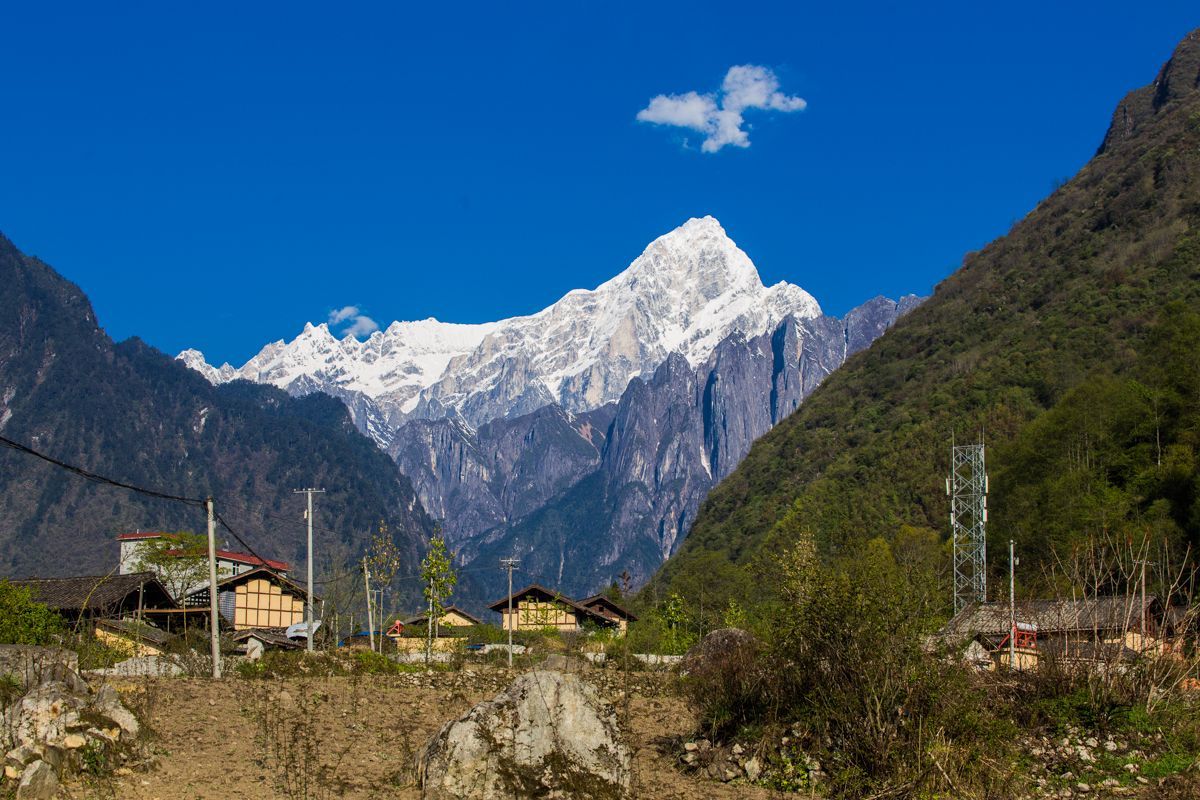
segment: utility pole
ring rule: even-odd
[[[428,593],[429,595],[429,603],[427,617],[427,636],[425,660],[427,668],[431,660],[433,629],[434,586],[432,573],[431,573]]]
[[[213,500],[211,496],[206,499],[207,521],[207,540],[208,548],[210,611],[210,646],[212,662],[212,677],[216,679],[222,678],[221,671],[217,577],[215,535],[215,513]]]
[[[1141,559],[1141,609],[1139,614],[1140,620],[1139,631],[1140,637],[1139,650],[1144,653],[1146,649],[1146,638],[1147,619],[1148,613],[1146,603],[1146,574],[1147,560]]]
[[[371,649],[375,652],[374,625],[374,617],[372,611],[372,600],[369,579],[369,571],[367,563],[367,557],[363,556],[363,566],[367,605],[368,630],[369,634]]]
[[[513,645],[512,634],[515,623],[513,615],[512,588],[512,577],[513,571],[519,564],[519,560],[515,558],[510,557],[501,559],[501,567],[507,570],[508,576],[508,611],[507,615],[508,641],[508,667],[511,669],[513,665]]]
[[[1014,542],[1011,538],[1009,543],[1010,557],[1009,569],[1010,597],[1010,669],[1016,669],[1015,654],[1015,638],[1017,627],[1015,612],[1015,572],[1014,568],[1016,563]]]
[[[313,585],[313,493],[324,493],[325,489],[305,488],[293,490],[294,494],[304,493],[307,497],[307,508],[306,512],[307,526],[307,583],[306,626],[307,652],[312,653],[314,648],[313,641],[314,636]]]

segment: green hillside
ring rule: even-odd
[[[893,540],[904,525],[947,533],[948,507],[944,489],[952,434],[961,443],[985,435],[991,484],[989,536],[994,567],[1007,566],[998,552],[1011,536],[1026,555],[1022,574],[1031,585],[1050,556],[1090,533],[1153,530],[1177,549],[1200,545],[1200,490],[1196,462],[1200,424],[1200,114],[1200,35],[1189,34],[1153,84],[1130,94],[1119,107],[1098,155],[1003,237],[965,258],[961,268],[937,287],[934,296],[829,378],[795,414],[757,442],[742,465],[709,495],[685,544],[646,591],[655,596],[668,587],[686,595],[707,591],[709,608],[722,608],[724,595],[758,591],[775,555],[807,529],[827,555],[879,535]]]

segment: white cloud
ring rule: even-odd
[[[350,335],[356,337],[366,336],[379,329],[378,324],[371,318],[362,313],[358,306],[351,305],[329,312],[328,323],[332,326],[348,323],[341,331],[342,335]]]
[[[703,133],[706,137],[701,147],[703,152],[714,153],[728,145],[746,148],[750,143],[747,131],[743,128],[745,111],[751,109],[785,112],[801,111],[808,103],[802,98],[780,93],[778,78],[770,68],[754,65],[740,65],[729,68],[718,93],[702,94],[692,91],[679,95],[657,95],[636,115],[639,121],[686,128]]]
[[[337,325],[360,314],[360,310],[358,306],[349,305],[337,310],[331,311],[327,322],[331,325]]]

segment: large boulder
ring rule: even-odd
[[[720,670],[731,664],[753,663],[759,651],[759,642],[751,633],[738,628],[722,628],[710,632],[686,653],[680,667],[681,672],[694,676],[701,676],[715,670]]]
[[[15,680],[23,690],[51,681],[67,683],[73,691],[81,691],[86,689],[86,684],[78,674],[78,653],[64,648],[21,645],[0,645],[0,676],[6,676]]]
[[[54,648],[0,647],[0,674],[15,677],[23,692],[0,714],[0,741],[5,781],[12,783],[0,784],[0,794],[10,791],[16,782],[15,796],[20,800],[35,800],[55,795],[60,778],[80,768],[85,748],[98,748],[113,758],[124,760],[137,748],[141,727],[135,715],[126,708],[111,685],[104,684],[95,693],[75,670],[77,659],[74,653]]]
[[[16,791],[16,800],[50,800],[56,795],[59,784],[58,775],[52,766],[44,761],[38,760],[29,764],[22,773]]]
[[[595,689],[576,675],[550,671],[534,671],[518,677],[503,693],[472,708],[467,714],[446,724],[418,753],[418,778],[425,800],[498,800],[519,797],[570,798],[622,798],[628,796],[631,774],[631,753],[621,740],[615,711],[599,697]]]
[[[33,688],[8,708],[3,715],[6,749],[24,747],[37,748],[46,743],[61,743],[67,735],[81,726],[82,722],[81,714],[87,705],[88,698],[72,692],[68,685],[59,681],[50,681]]]

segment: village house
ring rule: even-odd
[[[637,616],[606,596],[598,594],[584,600],[580,601],[580,605],[595,613],[602,615],[615,624],[623,636],[627,631],[629,622],[637,621]]]
[[[282,629],[304,621],[306,593],[304,588],[266,567],[260,567],[218,580],[218,609],[222,621],[237,631],[259,628]],[[190,609],[208,609],[210,601],[208,585],[196,590],[184,598],[183,606]]]
[[[502,628],[506,630],[536,630],[553,627],[561,632],[581,630],[587,625],[618,630],[623,633],[634,616],[615,603],[597,595],[582,603],[536,584],[532,584],[511,595],[512,619],[508,618],[510,598],[506,596],[489,605],[489,609],[500,614]]]
[[[445,607],[441,616],[432,631],[436,639],[432,646],[434,650],[449,651],[460,645],[467,629],[482,624],[481,620],[462,609],[454,605]],[[429,614],[419,614],[393,623],[386,631],[386,637],[401,651],[414,652],[425,648],[425,640],[430,631]]]
[[[938,638],[957,648],[971,642],[971,653],[987,653],[990,661],[986,668],[1009,667],[1010,656],[1016,669],[1034,668],[1047,658],[1071,667],[1096,668],[1128,663],[1141,655],[1165,653],[1168,616],[1155,596],[1126,595],[1060,600],[1039,600],[1016,604],[1014,626],[1008,603],[975,603],[964,608],[939,631]]]
[[[290,566],[285,562],[268,559],[264,560],[247,553],[218,549],[215,554],[218,578],[233,577],[266,566],[286,579],[289,575]],[[117,539],[120,547],[119,562],[119,574],[128,574],[141,571],[146,546],[150,543],[171,538],[175,535],[167,532],[137,532],[118,534]],[[207,578],[182,587],[178,594],[180,599],[207,585]]]
[[[10,585],[29,589],[32,599],[59,613],[69,621],[115,618],[139,615],[149,610],[178,608],[177,604],[152,572],[141,572],[128,574],[9,580]]]
[[[469,627],[484,624],[479,619],[460,608],[452,605],[444,608],[443,612],[435,628],[453,629]],[[418,630],[423,633],[428,629],[428,614],[419,614],[406,619],[395,622],[388,631],[389,636],[400,636],[406,631],[412,632]]]
[[[129,655],[151,655],[161,653],[172,637],[169,626],[159,627],[147,621],[162,619],[161,613],[178,610],[179,606],[152,572],[142,572],[119,575],[85,576],[12,580],[9,584],[29,589],[32,599],[59,613],[69,622],[92,631],[98,640]]]

